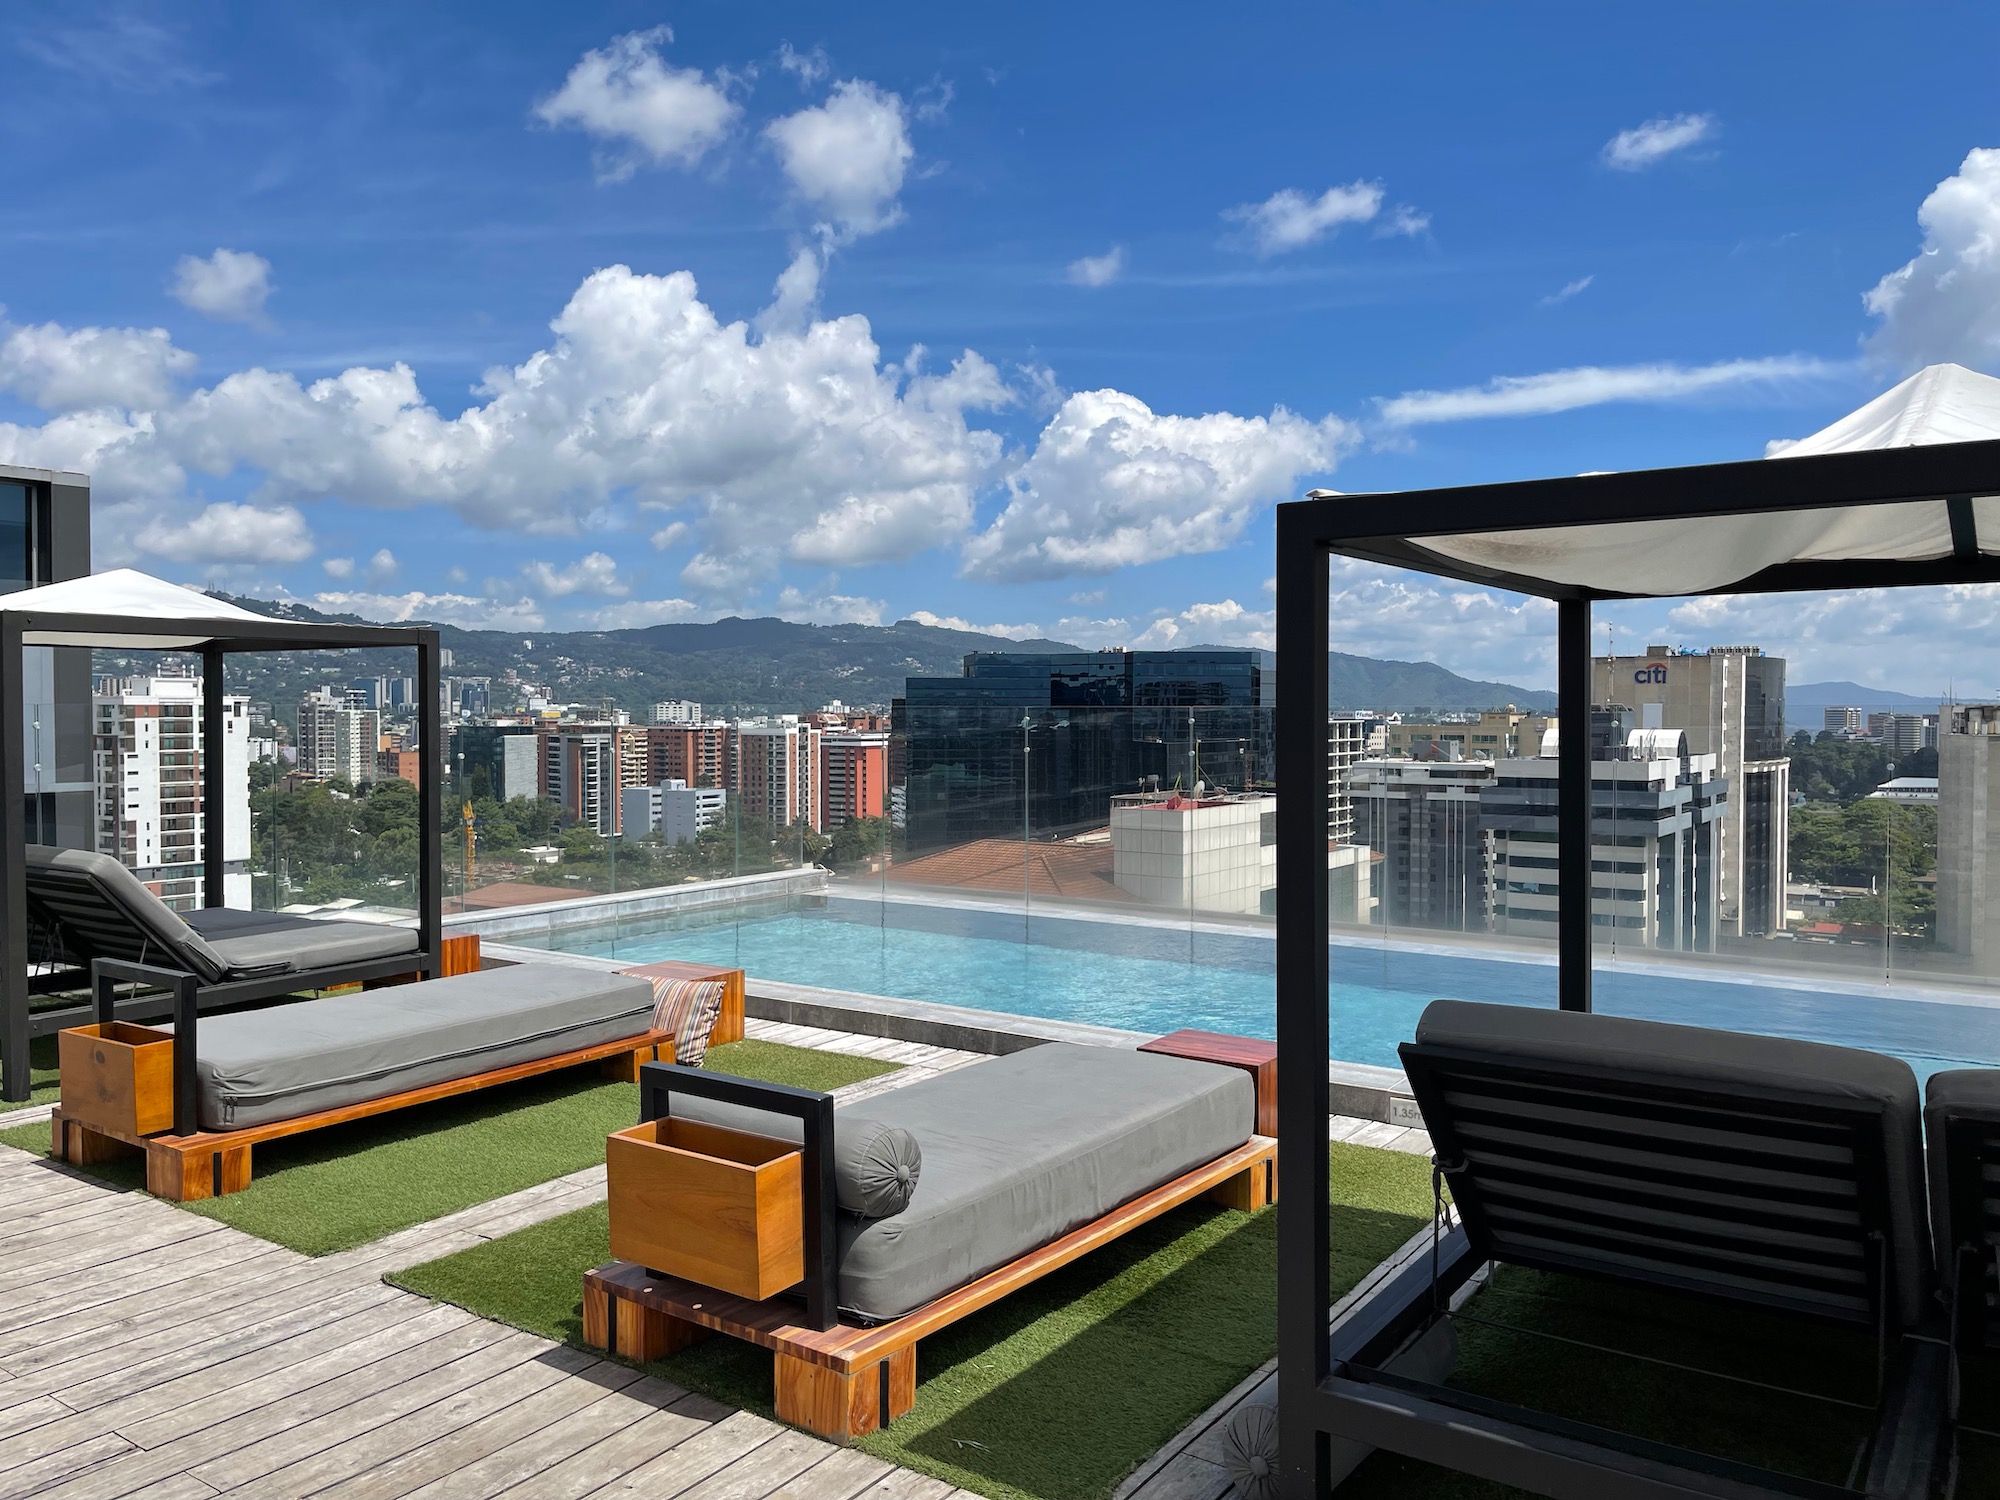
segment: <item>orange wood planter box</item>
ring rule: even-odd
[[[606,1142],[611,1249],[615,1257],[759,1302],[804,1279],[801,1149],[788,1142],[670,1117],[613,1133]]]
[[[133,1136],[152,1135],[173,1127],[173,1033],[137,1024],[116,1021],[65,1029],[58,1036],[62,1114],[69,1120],[110,1132]]]

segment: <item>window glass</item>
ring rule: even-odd
[[[30,536],[29,515],[29,489],[23,484],[0,481],[0,592],[10,592],[26,587],[31,580],[29,561]]]

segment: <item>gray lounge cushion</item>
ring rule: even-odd
[[[197,1027],[198,1120],[205,1130],[239,1129],[363,1101],[643,1033],[648,1029],[653,1003],[652,987],[641,979],[560,965],[524,964],[356,994],[204,1017]]]
[[[878,1124],[905,1129],[922,1145],[923,1169],[907,1207],[894,1217],[842,1220],[838,1297],[844,1310],[867,1322],[898,1317],[1245,1143],[1254,1132],[1254,1089],[1248,1074],[1238,1069],[1120,1049],[1050,1043],[880,1094],[836,1114],[836,1134]]]
[[[1944,1159],[1946,1148],[1944,1118],[1948,1113],[1990,1122],[2000,1129],[2000,1068],[1946,1070],[1931,1075],[1925,1089],[1925,1127],[1933,1164],[1930,1174],[1931,1218],[1936,1244],[1937,1264],[1948,1269],[1955,1259],[1950,1218],[1949,1176]]]
[[[1567,1013],[1533,1007],[1439,1000],[1426,1007],[1415,1034],[1418,1042],[1468,1049],[1502,1060],[1544,1064],[1557,1072],[1567,1065],[1613,1067],[1634,1077],[1674,1086],[1706,1088],[1724,1094],[1801,1096],[1880,1105],[1883,1124],[1887,1199],[1896,1280],[1893,1302],[1905,1325],[1916,1323],[1927,1309],[1932,1267],[1917,1082],[1909,1066],[1900,1060],[1868,1051],[1781,1038],[1593,1014]],[[1671,1153],[1671,1140],[1663,1135],[1662,1153]]]
[[[325,920],[280,913],[239,911],[227,908],[211,908],[188,913],[185,920],[232,969],[255,970],[282,963],[299,972],[398,956],[418,950],[420,935],[415,928],[360,921]]]

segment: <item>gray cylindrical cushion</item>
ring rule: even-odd
[[[835,1147],[835,1172],[838,1200],[842,1208],[870,1219],[889,1218],[904,1211],[914,1194],[922,1165],[921,1149],[915,1135],[905,1129],[841,1112],[836,1114]]]
[[[1259,1403],[1242,1405],[1226,1420],[1220,1441],[1223,1467],[1234,1483],[1234,1495],[1246,1500],[1278,1500],[1278,1418],[1274,1406]]]
[[[907,1207],[921,1171],[921,1151],[915,1136],[905,1128],[888,1126],[847,1109],[836,1110],[833,1153],[837,1203],[841,1209],[868,1218],[891,1217]],[[760,1109],[676,1093],[671,1102],[670,1114],[749,1133],[799,1143],[803,1134],[799,1118]]]

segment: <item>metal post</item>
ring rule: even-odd
[[[1558,600],[1558,703],[1559,737],[1558,795],[1559,951],[1558,983],[1560,1008],[1572,1011],[1591,1011],[1592,890],[1590,714],[1592,694],[1591,609],[1588,599]]]
[[[174,978],[175,1020],[173,1059],[174,1115],[174,1134],[184,1137],[198,1133],[197,1046],[198,1012],[198,980],[194,974],[180,974]]]
[[[419,823],[418,918],[423,977],[435,978],[441,969],[441,930],[442,869],[441,856],[442,780],[445,768],[438,633],[432,629],[417,647],[418,669],[416,722],[419,736]]]
[[[224,673],[225,656],[220,645],[212,643],[203,648],[201,731],[203,837],[201,851],[203,863],[203,907],[213,908],[226,906],[224,855],[226,831]]]
[[[20,615],[0,611],[0,878],[0,960],[0,1008],[4,1008],[4,1053],[0,1053],[0,1093],[7,1101],[26,1102],[31,1088],[27,926],[25,896],[25,804],[26,790],[23,647]]]
[[[1327,1491],[1328,1444],[1318,1425],[1316,1397],[1329,1368],[1327,1309],[1330,1305],[1328,1199],[1329,1038],[1327,832],[1327,684],[1329,559],[1310,529],[1311,506],[1290,506],[1277,511],[1277,631],[1281,650],[1291,664],[1275,709],[1276,783],[1292,814],[1278,819],[1276,915],[1276,1036],[1285,1082],[1279,1092],[1278,1337],[1280,1436],[1279,1492],[1290,1500],[1315,1500]]]

